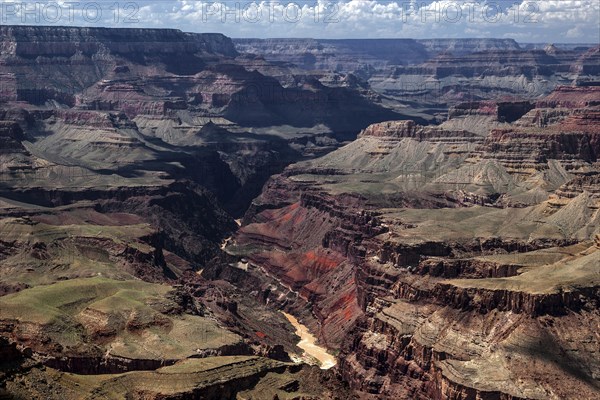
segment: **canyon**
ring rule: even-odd
[[[600,395],[600,79],[600,46],[524,45],[510,39],[354,40],[280,39],[232,39],[220,34],[188,33],[173,29],[118,29],[0,25],[0,399],[439,399],[594,399]]]
[[[504,122],[484,137],[466,128],[471,117],[477,125],[483,112],[496,120],[500,103],[494,109],[489,102],[462,105],[450,113],[462,118],[460,131],[451,119],[438,126],[421,126],[409,120],[377,123],[360,132],[357,140],[318,159],[294,164],[269,181],[246,215],[246,222],[233,238],[236,251],[265,268],[303,299],[306,319],[312,320],[322,342],[339,351],[339,370],[345,380],[365,398],[494,399],[596,398],[599,392],[597,351],[600,341],[594,328],[598,323],[600,214],[597,183],[598,125],[596,121],[598,88],[560,88],[521,111],[522,117],[510,124]],[[561,117],[540,126],[533,118],[560,111]],[[569,98],[582,100],[566,106]]]

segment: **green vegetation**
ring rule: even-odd
[[[103,347],[113,355],[136,359],[178,359],[188,357],[203,349],[215,349],[240,342],[238,336],[218,326],[214,321],[198,316],[183,314],[167,314],[165,310],[176,310],[178,305],[166,296],[173,287],[131,280],[120,281],[99,277],[69,280],[32,288],[0,298],[0,320],[17,320],[32,327],[29,334],[41,341],[46,335],[53,342],[65,346],[77,347],[81,343],[95,344]]]

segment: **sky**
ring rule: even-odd
[[[101,0],[97,1],[77,0],[38,1],[26,0],[0,0],[0,24],[98,26],[136,28],[174,28],[192,32],[219,32],[232,37],[251,37],[255,38],[280,37],[346,38],[462,38],[467,37],[512,38],[520,42],[566,43],[600,43],[600,1],[596,0],[295,0],[217,0],[211,1],[189,0],[145,0],[135,1]]]

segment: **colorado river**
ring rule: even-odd
[[[315,364],[315,360],[316,360],[321,369],[329,369],[336,365],[336,358],[332,355],[328,353],[326,349],[316,344],[316,339],[314,335],[310,333],[307,327],[300,323],[293,315],[283,312],[282,313],[296,329],[296,333],[301,339],[297,345],[300,349],[304,350],[304,355],[300,360],[310,364]],[[221,243],[221,250],[226,251],[226,248],[233,237],[228,237]],[[240,261],[235,266],[246,271],[248,270],[248,262],[244,263]],[[236,220],[239,226],[241,224],[241,220]]]
[[[316,359],[319,363],[321,369],[328,369],[336,365],[336,359],[333,355],[329,354],[325,348],[317,345],[315,336],[311,334],[307,327],[301,324],[294,316],[284,312],[281,312],[296,329],[296,334],[302,339],[297,343],[298,347],[302,349],[308,357],[308,360],[304,359],[303,361],[309,363],[310,359]]]

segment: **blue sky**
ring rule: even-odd
[[[21,24],[175,28],[193,32],[220,32],[233,37],[305,37],[328,38],[377,38],[486,37],[513,38],[520,42],[555,42],[600,43],[600,2],[596,0],[301,0],[294,1],[282,0],[218,0],[210,1],[188,0],[93,1],[81,0],[33,1],[27,0],[0,0],[0,24]]]

